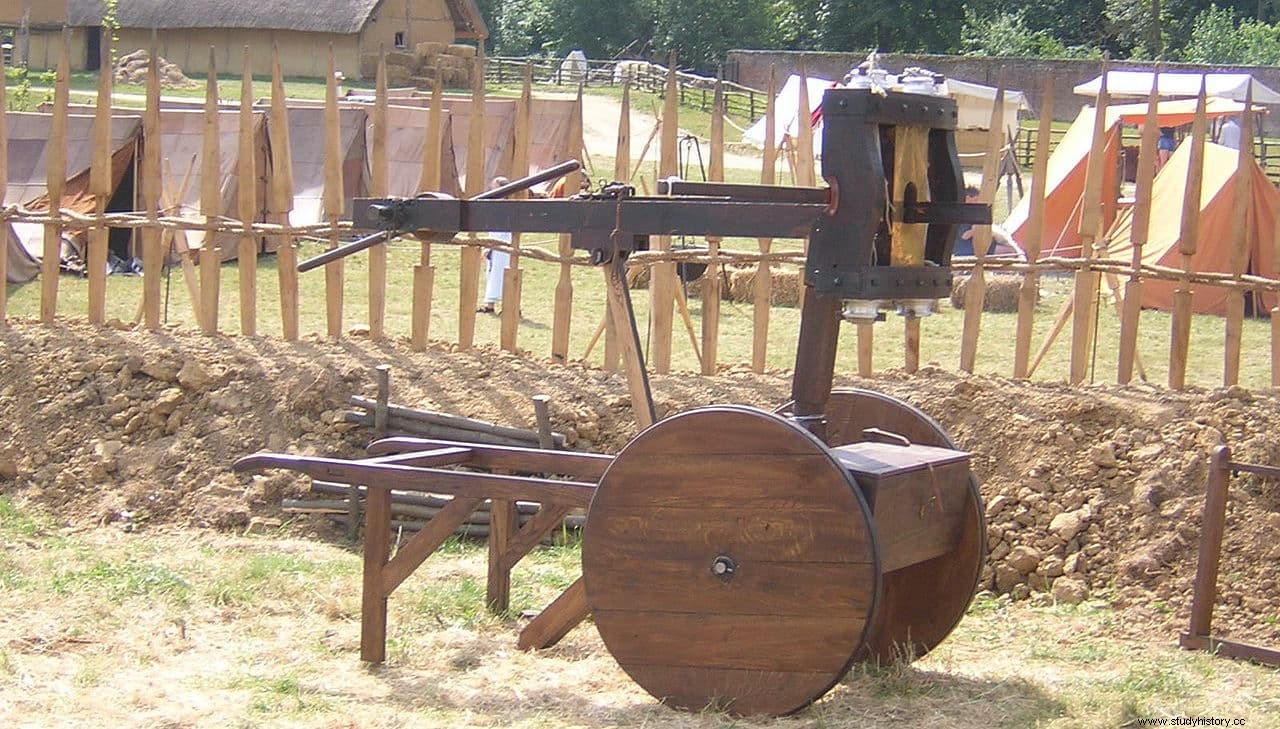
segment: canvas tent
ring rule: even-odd
[[[1244,101],[1251,83],[1254,103],[1267,104],[1280,104],[1280,94],[1254,79],[1249,74],[1232,73],[1160,72],[1159,77],[1158,94],[1162,97],[1197,97],[1203,80],[1207,97]],[[1150,92],[1154,73],[1147,71],[1107,71],[1108,95],[1112,98],[1147,98]],[[1100,90],[1102,76],[1073,87],[1074,94],[1096,98]]]
[[[324,166],[325,144],[324,108],[320,106],[295,106],[290,102],[288,121],[291,147],[294,203],[288,219],[292,225],[309,225],[323,222],[325,215],[323,204],[325,173]],[[339,108],[340,148],[343,158],[343,198],[348,208],[353,198],[367,195],[368,169],[366,151],[366,113],[363,107],[344,106]],[[351,211],[347,208],[342,215],[349,217]]]
[[[482,190],[488,187],[487,182],[500,174],[510,176],[514,150],[514,137],[517,100],[486,98],[485,103],[484,134],[485,159],[484,168],[485,183],[480,186]],[[452,137],[453,155],[456,163],[455,174],[461,188],[466,190],[466,179],[472,99],[469,95],[448,94],[443,96],[443,109],[449,114]],[[391,97],[391,103],[397,105],[427,107],[430,102],[429,96],[416,93],[406,97]]]
[[[422,191],[420,187],[423,159],[430,110],[420,107],[398,106],[387,106],[387,124],[388,194],[395,196],[412,196]],[[452,116],[445,111],[441,116],[441,191],[454,196],[460,196],[460,188],[456,173],[457,169],[452,141]],[[367,155],[372,161],[372,120],[366,134],[368,144]]]
[[[1044,220],[1044,233],[1040,248],[1044,257],[1080,257],[1082,241],[1079,225],[1088,159],[1092,142],[1095,111],[1093,107],[1084,107],[1051,154],[1048,163]],[[1140,125],[1145,119],[1147,103],[1110,106],[1106,108],[1103,189],[1119,193],[1119,161],[1121,124]],[[1190,123],[1194,115],[1195,100],[1161,101],[1157,107],[1159,126],[1179,126]],[[1029,231],[1030,199],[1028,195],[1016,205],[1002,226],[1021,247],[1025,248]],[[1244,105],[1222,99],[1210,99],[1207,105],[1207,115],[1211,118],[1240,113]],[[1103,199],[1103,223],[1108,228],[1114,221],[1118,211],[1117,194],[1108,194]]]
[[[1256,163],[1250,159],[1241,168],[1237,150],[1206,142],[1200,208],[1201,213],[1197,251],[1192,258],[1192,270],[1199,272],[1229,272],[1232,252],[1232,216],[1236,203],[1236,188],[1247,178],[1250,184],[1250,196],[1246,212],[1246,273],[1269,274],[1275,270],[1274,238],[1280,206],[1280,195]],[[1185,140],[1157,175],[1153,186],[1152,209],[1162,213],[1152,215],[1142,260],[1146,264],[1177,268],[1183,265],[1180,247],[1180,214],[1185,196],[1190,154],[1190,140]],[[1109,233],[1108,256],[1125,260],[1132,257],[1132,209],[1120,214]],[[1225,315],[1229,289],[1211,286],[1192,286],[1192,305],[1194,313]],[[1176,282],[1148,279],[1143,282],[1143,308],[1171,310]],[[1254,296],[1254,312],[1270,309],[1276,302],[1275,293]]]
[[[48,210],[47,177],[51,116],[43,113],[13,113],[8,114],[8,182],[3,201],[4,205],[20,205],[35,210]],[[65,190],[58,207],[88,214],[94,211],[94,200],[89,191],[89,170],[92,157],[93,116],[67,115],[67,128]],[[109,209],[132,209],[133,193],[130,178],[141,129],[141,118],[136,116],[115,116],[111,123],[112,153],[112,186],[117,192]],[[10,252],[8,279],[14,282],[33,279],[37,272],[29,263],[43,257],[43,225],[14,222],[4,231]],[[16,254],[15,248],[22,248],[22,254]]]
[[[571,149],[573,142],[569,137],[576,115],[578,123],[582,123],[582,111],[575,98],[534,98],[530,112],[530,135],[529,170],[522,174],[534,174],[570,159],[577,159],[583,152]],[[516,171],[519,176],[523,171]]]

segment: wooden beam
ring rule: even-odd
[[[1102,63],[1102,81],[1096,103],[1091,149],[1088,158],[1079,229],[1082,239],[1081,257],[1087,261],[1095,257],[1094,245],[1102,233],[1103,184],[1107,142],[1106,110],[1109,100],[1107,85],[1107,62]],[[1073,299],[1073,310],[1069,381],[1074,384],[1082,383],[1088,373],[1095,330],[1099,278],[1097,273],[1087,266],[1076,272]],[[1105,194],[1114,194],[1109,189]]]
[[[113,94],[113,74],[107,71],[99,71],[94,123],[90,181],[90,192],[94,198],[94,209],[97,216],[103,215],[113,192],[111,161],[112,154],[111,113]],[[110,231],[107,225],[91,228],[88,238],[87,268],[88,272],[88,319],[91,324],[100,325],[105,324],[106,276]],[[111,69],[111,33],[102,33],[99,63],[99,69]],[[196,300],[191,303],[199,321],[201,312]]]
[[[238,261],[240,312],[240,332],[247,336],[256,336],[257,290],[256,286],[258,242],[251,228],[257,216],[257,184],[258,178],[255,140],[256,136],[253,103],[252,57],[250,47],[246,45],[243,51],[240,108],[239,112],[238,153],[237,214],[243,227],[238,246]]]
[[[1206,109],[1207,98],[1204,76],[1198,97],[1192,130],[1190,154],[1181,218],[1179,244],[1184,272],[1190,274],[1193,269],[1193,258],[1198,248],[1204,164],[1204,152],[1208,129]],[[1173,294],[1173,309],[1171,319],[1171,335],[1168,386],[1172,389],[1183,389],[1186,383],[1186,368],[1189,352],[1192,317],[1192,293],[1189,280],[1183,279]]]
[[[563,233],[558,236],[558,253],[562,260],[555,290],[552,329],[551,357],[554,362],[563,363],[567,361],[571,324],[573,299],[572,266],[567,262],[572,253],[570,234]],[[568,155],[577,159],[584,153],[583,126],[583,85],[579,84],[577,96],[568,127],[565,147]],[[576,194],[583,179],[583,173],[579,170],[571,173],[565,177],[565,188],[568,195]]]
[[[373,108],[371,149],[372,153],[370,187],[372,197],[379,198],[388,195],[388,152],[387,147],[388,127],[387,112],[388,100],[386,59],[385,48],[380,48],[376,77],[375,103]],[[370,338],[376,340],[384,338],[387,285],[387,243],[380,243],[369,248],[368,294],[369,298],[368,311]]]
[[[757,373],[763,372],[766,365],[769,323],[771,312],[772,283],[770,265],[762,260],[757,266],[753,289],[752,370]],[[766,91],[765,134],[762,163],[761,185],[775,185],[777,152],[776,143],[776,66],[771,63]],[[767,255],[770,251],[773,242],[771,238],[757,239],[759,253]]]
[[[1040,257],[1044,234],[1044,216],[1047,185],[1047,171],[1052,135],[1054,82],[1051,74],[1045,74],[1041,95],[1042,103],[1036,141],[1036,149],[1030,193],[1030,206],[1028,227],[1029,233],[1024,242],[1024,248],[1028,262],[1034,262]],[[1019,293],[1018,315],[1015,332],[1014,378],[1027,379],[1035,309],[1039,292],[1039,274],[1033,271],[1024,274]]]
[[[522,650],[545,649],[556,644],[587,617],[589,611],[584,584],[580,576],[575,582],[525,626],[518,639],[518,647]]]
[[[713,236],[707,238],[708,253],[711,259],[703,276],[701,295],[702,312],[701,351],[702,374],[714,375],[717,367],[721,292],[720,265],[718,258],[721,238]],[[710,157],[707,176],[709,181],[716,182],[724,181],[724,149],[725,103],[722,79],[718,77],[716,82],[711,119],[710,138]]]
[[[344,211],[343,151],[341,147],[340,115],[337,103],[334,50],[330,43],[324,112],[324,166],[323,211],[326,220],[332,227],[329,236],[329,249],[338,248],[340,241],[336,226]],[[325,265],[326,317],[327,335],[337,339],[342,336],[344,313],[344,260],[340,258]]]
[[[503,277],[502,306],[500,332],[500,347],[507,351],[516,352],[518,348],[518,335],[520,318],[522,281],[520,247],[521,232],[511,232],[512,251],[508,266]],[[512,178],[525,177],[529,171],[529,154],[531,146],[532,62],[526,62],[523,75],[522,93],[517,105],[515,127]],[[516,197],[527,198],[527,191],[521,191]]]
[[[65,189],[69,90],[69,29],[64,29],[61,38],[61,48],[56,70],[54,105],[50,126],[49,143],[46,148],[47,169],[46,174],[46,186],[51,214],[58,214]],[[57,223],[45,223],[43,231],[40,320],[44,323],[53,323],[56,313],[60,265],[61,237],[61,225]]]
[[[468,140],[466,190],[468,196],[474,196],[487,189],[489,181],[485,179],[485,156],[484,131],[485,115],[484,58],[478,54],[472,65],[472,91]],[[470,244],[462,247],[460,266],[458,346],[466,350],[473,346],[479,290],[479,281],[482,271],[482,252],[476,244],[477,235],[473,232],[468,234]]]
[[[272,91],[269,124],[271,143],[271,208],[278,223],[287,224],[293,205],[292,159],[287,107],[278,47],[273,46]],[[300,318],[297,260],[292,234],[285,232],[279,238],[277,256],[283,337],[287,340],[295,341],[299,338]]]
[[[1231,241],[1232,245],[1230,263],[1232,275],[1238,280],[1246,271],[1248,260],[1248,235],[1252,217],[1248,214],[1252,209],[1253,122],[1252,105],[1252,81],[1246,89],[1245,109],[1241,117],[1241,127],[1235,183],[1234,206],[1232,213]],[[1225,328],[1225,344],[1223,385],[1229,386],[1238,384],[1239,380],[1244,318],[1247,294],[1243,289],[1228,292]]]
[[[391,489],[369,488],[366,497],[361,625],[361,660],[372,663],[382,663],[386,657],[387,596],[383,589],[384,579],[383,573],[389,559],[391,516]]]
[[[1140,272],[1144,248],[1149,234],[1154,179],[1158,162],[1157,142],[1159,134],[1158,109],[1159,98],[1158,83],[1161,66],[1156,64],[1148,97],[1148,108],[1145,116],[1137,170],[1131,241],[1132,249],[1131,272],[1124,289],[1124,308],[1121,317],[1117,382],[1126,385],[1132,380],[1137,351],[1137,342],[1141,313],[1142,284]]]
[[[216,50],[210,46],[204,113],[201,168],[201,214],[207,224],[213,224],[222,215],[220,148],[220,133],[218,121],[218,102]],[[221,256],[215,233],[206,231],[199,255],[201,301],[197,304],[202,310],[201,325],[203,333],[210,335],[218,332]]]
[[[987,251],[992,239],[991,225],[973,225],[972,229],[972,241],[976,262],[967,285],[960,358],[960,369],[971,374],[974,370],[986,289],[984,273],[984,264]],[[1003,118],[1006,71],[1002,66],[991,112],[980,199],[984,204],[993,204],[997,190],[1004,140]],[[923,238],[918,241],[921,263],[923,258]]]
[[[651,297],[650,329],[651,335],[651,361],[657,373],[670,373],[672,354],[675,289],[676,283],[675,265],[671,263],[658,263],[651,267],[650,289]],[[659,179],[677,174],[678,168],[677,136],[678,132],[678,89],[676,73],[676,57],[673,52],[670,57],[667,76],[660,138]],[[656,236],[654,248],[665,253],[671,251],[672,241],[671,236]]]
[[[382,571],[381,590],[384,597],[390,596],[398,586],[453,534],[456,529],[471,516],[482,503],[484,499],[473,497],[454,497],[447,505],[443,506],[417,534],[397,550],[395,557],[390,560]]]
[[[443,135],[443,84],[440,65],[437,61],[424,145],[423,163],[419,186],[421,191],[438,191],[441,186]],[[411,348],[415,351],[422,351],[426,348],[429,333],[435,270],[431,263],[431,243],[425,236],[421,241],[420,261],[413,269],[413,307],[411,319]]]

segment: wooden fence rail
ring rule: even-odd
[[[268,241],[278,249],[280,330],[262,333],[297,339],[300,309],[326,310],[326,331],[330,337],[344,337],[349,323],[343,303],[356,294],[340,261],[326,264],[324,301],[302,302],[295,247],[300,240],[321,241],[331,249],[350,234],[342,109],[330,75],[319,132],[309,137],[323,152],[292,146],[278,58],[274,64],[272,94],[265,124],[270,150],[257,153],[253,139],[264,132],[262,110],[255,117],[246,50],[234,144],[219,138],[215,73],[210,74],[202,136],[198,205],[174,212],[174,192],[165,184],[158,143],[164,122],[158,85],[149,85],[143,123],[139,209],[107,212],[111,190],[111,83],[102,79],[93,122],[94,151],[87,197],[69,198],[66,162],[56,152],[68,149],[68,74],[59,73],[49,140],[48,197],[11,203],[0,209],[0,231],[18,223],[44,227],[46,255],[40,289],[40,321],[54,322],[57,314],[59,245],[70,232],[88,240],[89,278],[88,321],[102,325],[108,288],[101,273],[111,230],[132,230],[142,242],[144,287],[138,318],[149,329],[160,328],[162,259],[175,253],[182,264],[197,327],[208,335],[221,332],[218,238],[236,240],[238,333],[256,335],[269,302],[258,302],[258,259]],[[1227,293],[1230,303],[1223,330],[1223,385],[1239,381],[1245,296],[1280,302],[1280,250],[1270,259],[1273,270],[1261,271],[1243,264],[1244,217],[1233,221],[1230,270],[1194,271],[1200,205],[1192,198],[1182,209],[1182,266],[1154,264],[1140,256],[1147,221],[1134,226],[1132,259],[1109,258],[1099,211],[1105,193],[1099,163],[1090,165],[1079,230],[1091,244],[1087,255],[1075,259],[1042,257],[1045,185],[1035,184],[1026,261],[986,257],[955,260],[955,269],[973,273],[957,370],[976,371],[985,353],[1008,344],[981,339],[983,276],[1000,271],[1021,275],[1013,376],[1030,378],[1070,318],[1071,380],[1079,383],[1098,355],[1093,347],[1100,317],[1113,302],[1122,326],[1116,380],[1127,383],[1135,365],[1139,308],[1134,301],[1144,284],[1174,282],[1178,290],[1170,334],[1169,387],[1184,387],[1193,316],[1187,302],[1191,291],[1213,288]],[[676,274],[679,262],[754,269],[750,333],[750,367],[764,371],[775,312],[772,290],[783,269],[802,266],[804,255],[797,245],[780,251],[770,239],[752,242],[709,240],[704,248],[682,249],[657,236],[650,250],[632,255],[628,265],[651,273],[648,329],[650,365],[658,373],[672,370],[672,355],[686,337],[703,373],[714,375],[725,362],[718,278],[706,284],[700,328]],[[518,352],[521,307],[554,306],[550,354],[556,362],[576,359],[569,334],[575,303],[588,298],[575,291],[571,267],[590,265],[584,253],[574,253],[562,238],[546,249],[515,236],[510,243],[470,234],[447,244],[461,250],[457,344],[469,348],[475,341],[477,285],[486,248],[510,253],[500,345]],[[483,191],[492,172],[480,150],[509,146],[516,176],[528,173],[533,145],[548,142],[530,133],[529,116],[540,100],[533,91],[545,71],[522,59],[520,100],[487,100],[482,80],[505,60],[481,58],[470,102],[465,166],[467,194]],[[411,326],[389,316],[386,248],[367,253],[368,332],[374,338],[409,335],[415,350],[427,346],[429,313],[436,295],[430,244],[424,241],[413,275]],[[441,189],[445,120],[443,91],[437,83],[425,128],[418,189]],[[1032,358],[1038,282],[1049,273],[1074,277],[1075,291]],[[387,190],[389,101],[383,70],[370,114],[371,193]],[[290,223],[295,181],[290,176],[294,151],[323,167],[315,223]],[[669,68],[664,79],[664,110],[654,134],[660,175],[674,172],[680,74]],[[800,140],[783,150],[766,147],[760,182],[773,185],[778,161],[786,159],[797,179],[815,180],[811,145]],[[723,177],[724,120],[730,91],[723,85],[712,89],[711,178]],[[555,266],[554,296],[536,303],[522,296],[521,276],[532,266]],[[1154,140],[1148,123],[1136,194],[1137,209],[1150,216]],[[585,76],[559,144],[568,157],[583,152],[582,93]],[[629,105],[624,101],[618,136],[615,175],[632,178]],[[904,367],[910,372],[920,365],[921,322],[908,319],[903,326]],[[491,104],[514,104],[508,139],[493,139],[484,121]],[[1280,307],[1271,308],[1271,383],[1280,387]],[[872,375],[872,327],[858,326],[857,370]],[[6,136],[10,130],[0,95],[0,189],[9,182]],[[230,205],[219,193],[228,172],[218,164],[233,153],[238,160],[233,176],[239,187]],[[606,366],[617,367],[616,329],[601,310]],[[1052,127],[1042,123],[1038,129],[1036,180],[1043,179]],[[1193,153],[1187,174],[1189,186],[1198,190],[1205,155]],[[1205,132],[1202,100],[1193,136],[1202,145]],[[989,164],[982,194],[991,196],[996,166]],[[763,104],[769,128],[776,124],[772,103]],[[1236,190],[1238,210],[1249,205],[1247,191]],[[1095,130],[1095,154],[1101,161],[1103,136]],[[6,298],[0,292],[0,326],[5,322]],[[623,99],[627,100],[632,81],[622,79]],[[992,116],[1000,117],[1001,94],[997,94]],[[977,230],[979,249],[990,231]],[[891,336],[892,326],[880,325],[881,336]],[[362,271],[364,261],[357,259],[350,272]],[[9,264],[0,254],[0,277]],[[993,133],[993,149],[1005,143]],[[773,99],[773,81],[763,101]]]

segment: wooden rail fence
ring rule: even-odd
[[[111,229],[132,229],[141,243],[144,285],[139,319],[148,330],[161,327],[161,278],[168,249],[176,246],[200,331],[211,335],[227,330],[220,318],[219,261],[213,234],[238,236],[238,333],[259,335],[258,262],[261,241],[272,241],[277,252],[281,322],[279,335],[290,340],[300,337],[296,244],[305,237],[335,247],[349,231],[339,104],[331,74],[324,105],[322,218],[313,226],[288,222],[294,200],[289,127],[278,58],[274,61],[271,99],[266,112],[270,151],[260,158],[252,147],[255,130],[248,50],[244,55],[238,132],[238,196],[232,210],[224,209],[219,162],[231,151],[221,144],[217,124],[216,71],[211,71],[206,96],[198,215],[172,215],[162,185],[159,144],[142,144],[140,211],[106,212],[112,191],[110,141],[112,87],[109,74],[101,75],[95,112],[87,207],[68,204],[65,159],[69,91],[67,41],[64,37],[48,140],[47,207],[25,199],[0,209],[0,229],[17,222],[44,226],[44,258],[40,286],[40,321],[55,322],[59,289],[59,245],[67,231],[87,232],[88,322],[105,324],[107,246]],[[1225,291],[1230,301],[1224,319],[1223,385],[1239,382],[1246,296],[1280,302],[1280,241],[1273,241],[1272,271],[1250,270],[1242,254],[1248,227],[1241,216],[1231,228],[1232,264],[1227,271],[1194,271],[1200,201],[1188,198],[1182,216],[1181,266],[1154,265],[1141,257],[1151,215],[1156,125],[1147,124],[1141,141],[1131,260],[1105,258],[1107,233],[1098,214],[1103,202],[1101,133],[1096,131],[1079,219],[1087,248],[1081,258],[1043,258],[1046,162],[1053,132],[1046,109],[1038,127],[1026,261],[981,257],[956,260],[957,269],[972,272],[957,369],[973,372],[983,352],[981,295],[986,273],[1003,270],[1021,276],[1012,376],[1030,378],[1070,319],[1070,381],[1077,384],[1087,378],[1100,314],[1113,304],[1121,329],[1115,379],[1123,384],[1142,371],[1136,348],[1142,286],[1156,281],[1175,282],[1168,387],[1184,388],[1192,318],[1190,299],[1193,288]],[[677,276],[677,263],[705,263],[714,271],[726,265],[755,269],[751,306],[750,365],[758,373],[766,368],[774,279],[780,268],[800,267],[803,251],[774,249],[774,241],[760,239],[753,250],[730,248],[715,238],[696,249],[676,249],[669,238],[657,237],[651,249],[630,258],[632,269],[649,268],[650,368],[659,373],[671,371],[673,350],[686,336],[704,374],[716,374],[721,362],[720,279],[711,275],[704,284],[701,328],[696,326]],[[516,235],[509,244],[469,234],[446,245],[461,246],[457,343],[464,348],[475,344],[477,287],[484,248],[509,251],[500,345],[511,352],[520,349],[520,308],[546,305],[522,297],[521,276],[532,265],[557,266],[550,354],[556,362],[576,359],[569,335],[575,297],[572,267],[589,265],[583,254],[573,254],[564,235],[553,251],[529,245]],[[387,319],[387,254],[379,245],[368,253],[368,331],[375,339],[407,333],[414,349],[425,349],[430,338],[430,313],[437,290],[431,243],[414,241],[422,250],[411,279],[412,321],[407,332],[395,332]],[[662,117],[633,166],[627,78],[622,81],[623,99],[614,176],[648,186],[640,170],[656,137],[658,174],[676,171],[679,75],[668,70]],[[465,192],[473,194],[485,188],[485,126],[485,73],[476,72],[472,100]],[[522,86],[511,134],[515,175],[527,174],[532,144],[529,121],[539,69],[526,61],[517,76]],[[1037,351],[1033,339],[1036,298],[1042,276],[1052,273],[1072,276],[1076,287]],[[371,114],[371,193],[387,190],[388,95],[383,62]],[[429,109],[419,189],[441,188],[442,89],[436,84]],[[342,260],[326,264],[324,306],[328,336],[344,337],[345,270]],[[722,83],[711,90],[712,140],[709,178],[724,175],[724,121],[731,93]],[[1195,122],[1187,188],[1198,190],[1204,163],[1205,115],[1203,91]],[[151,73],[143,119],[144,140],[159,138],[161,121],[158,75]],[[903,329],[904,368],[911,372],[920,365],[920,322],[908,319]],[[1271,385],[1280,387],[1280,306],[1270,308]],[[815,180],[811,144],[791,144],[793,178]],[[566,137],[567,157],[583,152],[581,89]],[[872,326],[857,328],[857,370],[872,375]],[[618,367],[617,331],[601,311],[605,353],[605,367]],[[0,88],[0,193],[8,179],[5,104]],[[760,183],[774,185],[780,152],[770,144],[764,152]],[[982,196],[989,201],[994,193],[995,165],[988,165]],[[761,99],[772,129],[774,80]],[[197,233],[205,242],[194,251],[175,243]],[[480,57],[474,62],[491,75],[502,63]],[[1247,186],[1237,184],[1237,209],[1249,205]],[[1006,143],[998,131],[989,140],[993,152]],[[992,231],[976,227],[980,251]],[[6,299],[0,289],[0,327],[5,323]],[[0,245],[0,278],[6,274],[5,245]],[[265,202],[254,195],[265,175]],[[998,119],[1003,94],[997,94],[993,114]],[[881,325],[880,336],[891,336],[894,329]],[[1245,115],[1244,132],[1251,134],[1250,114]]]

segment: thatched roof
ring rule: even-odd
[[[118,4],[116,18],[121,27],[148,29],[218,28],[302,31],[345,34],[358,33],[383,0],[128,0]],[[474,0],[445,0],[460,37],[486,37],[487,30]],[[67,0],[68,25],[75,27],[101,25],[105,2],[101,0]]]

